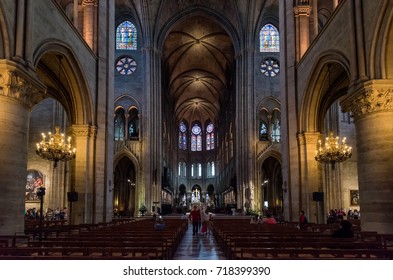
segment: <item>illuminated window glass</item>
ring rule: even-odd
[[[179,149],[184,150],[188,149],[187,148],[187,134],[186,136],[187,130],[186,126],[182,121],[179,126]]]
[[[260,52],[279,52],[279,33],[276,27],[271,24],[266,24],[260,31]]]
[[[132,58],[128,56],[124,56],[124,57],[119,58],[117,62],[116,63],[116,69],[120,74],[125,75],[129,75],[135,72],[137,65],[136,61]]]
[[[123,140],[125,133],[125,118],[124,109],[122,108],[120,108],[116,110],[114,124],[114,132],[115,140]]]
[[[191,130],[192,133],[191,138],[191,151],[202,151],[202,132],[201,128],[198,124],[194,124]]]
[[[213,150],[214,148],[214,125],[211,123],[210,122],[206,129],[206,150]]]
[[[121,50],[137,50],[137,31],[135,25],[129,21],[124,21],[117,27],[116,32],[116,49]]]
[[[266,58],[261,64],[260,69],[261,73],[268,77],[276,77],[280,70],[279,65],[279,61],[273,58]]]

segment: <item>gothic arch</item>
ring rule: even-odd
[[[135,98],[126,94],[124,94],[120,96],[114,101],[115,108],[122,107],[126,111],[128,111],[133,107],[137,108],[140,114],[142,112],[142,108],[139,101]]]
[[[140,164],[138,158],[131,152],[127,149],[125,148],[115,154],[113,160],[113,166],[116,166],[123,157],[125,157],[129,158],[134,165],[138,174],[139,169],[140,171]],[[137,177],[138,179],[138,176]]]
[[[301,104],[299,124],[300,123],[299,131],[306,131],[310,132],[319,131],[326,112],[329,107],[337,98],[346,93],[349,83],[352,79],[349,60],[341,53],[334,51],[322,53],[320,56],[310,73],[313,73],[309,79]]]
[[[69,118],[71,124],[94,124],[94,111],[91,98],[92,94],[86,82],[87,81],[86,76],[77,57],[70,47],[62,42],[55,40],[46,40],[33,52],[33,63],[36,70],[40,67],[44,68],[41,71],[42,79],[51,84],[51,80],[57,79],[57,83],[59,83],[64,90],[64,94],[60,101],[64,107],[68,114]],[[57,63],[59,54],[61,57],[61,67],[62,72],[65,77],[58,77],[59,67]],[[55,62],[50,62],[55,60]]]

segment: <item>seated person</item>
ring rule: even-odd
[[[159,218],[158,216],[154,225],[154,229],[159,230],[164,230],[165,228],[165,224],[162,218],[162,216],[159,216]]]
[[[340,225],[340,229],[336,230],[332,235],[333,238],[353,238],[354,236],[354,234],[351,228],[352,226],[352,225],[349,221],[345,220],[343,220]]]
[[[266,215],[266,218],[264,222],[267,224],[277,224],[277,222],[273,216],[269,213]]]

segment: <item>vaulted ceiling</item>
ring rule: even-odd
[[[211,20],[201,16],[195,16],[178,23],[171,31],[168,35],[164,44],[163,53],[164,64],[165,70],[164,75],[167,80],[167,85],[166,92],[173,104],[174,112],[177,121],[185,120],[190,124],[195,121],[199,121],[203,124],[208,120],[216,122],[221,108],[223,99],[228,92],[230,85],[234,60],[234,51],[231,39],[227,33],[216,23]]]

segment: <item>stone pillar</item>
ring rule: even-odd
[[[20,71],[13,62],[2,61],[0,64],[0,147],[1,151],[0,156],[0,183],[1,187],[0,206],[0,233],[5,234],[24,233],[25,192],[27,169],[27,162],[29,111],[31,107],[43,98],[42,93],[46,90],[44,85],[30,77],[27,73],[22,70]]]
[[[72,224],[91,223],[93,222],[94,209],[93,205],[94,201],[94,193],[91,170],[92,165],[91,160],[92,155],[89,142],[90,138],[90,127],[87,125],[72,125],[71,129],[72,131],[72,139],[75,144],[76,152],[76,156],[75,160],[70,161],[69,165],[73,165],[74,172],[72,172],[71,185],[72,191],[78,192],[78,201],[73,203],[72,208],[69,213],[71,220],[70,220]]]
[[[304,210],[310,222],[323,223],[323,202],[319,202],[313,201],[313,192],[318,192],[323,191],[321,186],[319,186],[318,181],[318,163],[315,159],[315,153],[320,134],[318,133],[313,133],[305,132],[298,135],[298,141],[300,153],[300,182],[301,180],[300,189],[300,207],[299,211]]]
[[[351,92],[342,102],[342,107],[344,111],[350,111],[354,115],[356,131],[356,135],[358,159],[358,173],[360,200],[361,224],[362,230],[371,231],[377,231],[380,233],[393,233],[393,178],[392,174],[393,166],[393,82],[390,80],[373,80],[365,83]]]
[[[94,36],[95,38],[95,7],[97,4],[97,0],[83,0],[83,16],[84,14],[83,23],[83,36],[85,40],[92,50],[95,51]]]
[[[299,61],[308,48],[310,43],[310,37],[309,39],[310,33],[309,34],[310,23],[309,19],[310,17],[311,7],[308,5],[299,5],[294,7],[294,11],[296,30],[296,61]]]

